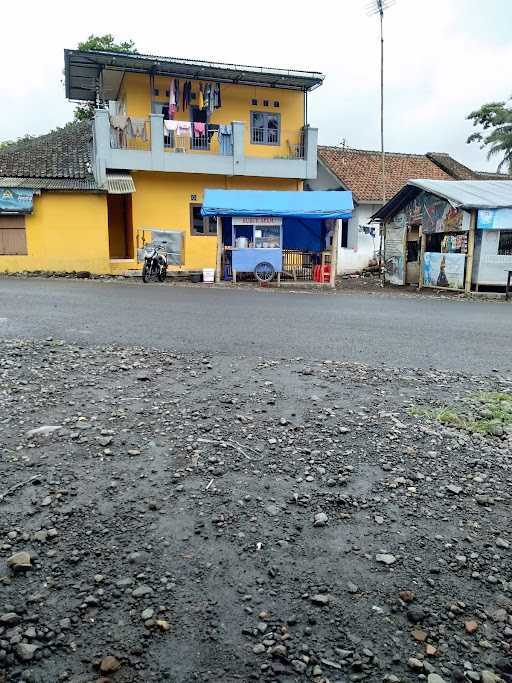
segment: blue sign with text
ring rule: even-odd
[[[512,230],[512,208],[501,208],[499,209],[478,209],[477,225],[477,229],[486,230]]]
[[[0,188],[0,212],[17,213],[31,213],[33,206],[33,196],[34,192],[32,189],[18,188]]]

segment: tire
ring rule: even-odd
[[[271,263],[267,262],[259,262],[254,269],[254,274],[257,280],[264,283],[270,282],[274,278],[275,270]]]
[[[151,274],[149,269],[146,263],[145,263],[142,270],[142,279],[144,283],[146,283],[150,282],[151,278]]]
[[[165,267],[161,267],[159,270],[157,277],[158,277],[159,282],[163,282],[166,280],[167,272],[167,268]]]

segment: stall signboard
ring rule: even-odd
[[[464,281],[466,254],[450,253],[443,253],[425,252],[423,256],[423,285],[426,287],[442,287],[454,289],[464,289]]]
[[[30,213],[32,212],[33,204],[33,196],[34,192],[32,189],[18,188],[0,188],[0,212],[23,214]]]
[[[499,209],[479,209],[477,219],[477,229],[486,230],[512,230],[512,208],[501,208]]]
[[[282,222],[282,217],[266,216],[234,216],[232,219],[232,225],[266,225],[281,226]]]
[[[404,285],[405,281],[405,271],[404,264],[405,258],[404,247],[405,225],[388,224],[386,227],[384,249],[385,279],[390,283],[397,285]]]

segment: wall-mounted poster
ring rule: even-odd
[[[456,289],[464,289],[464,284],[465,264],[466,258],[466,254],[448,253],[441,253],[425,252],[423,259],[423,285],[426,287],[441,287]]]
[[[405,227],[390,224],[386,226],[384,249],[384,256],[385,278],[389,283],[397,285],[404,285],[405,281],[404,254],[404,241]]]
[[[421,224],[423,232],[427,234],[465,231],[469,230],[470,216],[468,212],[452,206],[448,201],[433,194],[422,191],[405,209],[407,216],[408,224]]]

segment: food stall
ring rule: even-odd
[[[272,278],[273,274],[281,272],[283,263],[282,232],[282,218],[269,216],[238,216],[232,218],[232,246],[227,248],[232,251],[232,268],[234,281],[236,281],[236,274],[243,272],[254,272],[258,280],[267,281]]]
[[[279,284],[282,275],[292,268],[300,269],[304,262],[300,263],[300,255],[317,255],[318,268],[324,268],[321,281],[334,287],[337,247],[339,236],[339,220],[350,218],[353,209],[352,193],[343,191],[305,192],[237,190],[214,190],[206,189],[201,213],[206,216],[216,216],[218,242],[216,278],[219,282],[222,275],[236,283],[238,274],[251,273],[261,282],[269,282],[276,275]],[[286,264],[286,255],[292,253],[296,264],[292,266]],[[325,255],[329,254],[329,265],[324,267]],[[231,270],[228,276],[227,262]],[[322,277],[327,272],[329,277]]]

